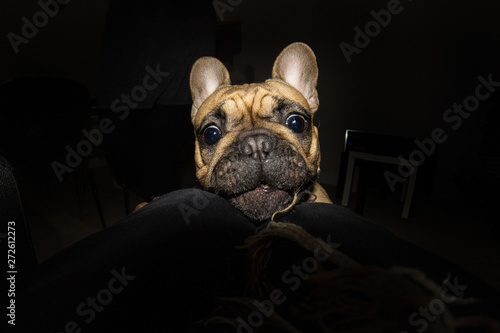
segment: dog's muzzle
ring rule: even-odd
[[[242,132],[227,149],[225,154],[216,164],[211,182],[211,188],[215,193],[227,197],[241,210],[248,216],[255,220],[263,220],[269,218],[273,213],[286,207],[291,201],[295,192],[308,181],[306,162],[288,141],[279,137],[276,133],[264,128],[259,128]]]

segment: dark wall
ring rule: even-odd
[[[59,0],[63,3],[67,2],[66,6],[60,6],[59,11],[49,15],[46,24],[36,27],[38,31],[32,38],[27,38],[27,43],[19,44],[17,54],[7,36],[12,33],[23,37],[24,18],[33,23],[33,17],[43,10],[39,3],[52,3],[52,0],[3,0],[0,5],[0,30],[1,34],[0,47],[0,81],[19,76],[40,76],[47,75],[68,77],[84,84],[94,93],[97,77],[98,55],[100,51],[102,34],[109,0]],[[54,10],[55,6],[48,6]]]
[[[339,1],[329,0],[297,1],[289,0],[231,0],[225,10],[219,9],[221,23],[239,20],[241,24],[241,53],[234,63],[236,76],[250,65],[255,69],[255,80],[262,81],[269,77],[273,61],[282,48],[294,41],[308,42],[317,55],[320,73],[319,85],[320,109],[316,121],[319,125],[322,148],[322,183],[336,184],[340,153],[343,149],[344,133],[347,128],[388,134],[425,138],[430,137],[432,130],[439,127],[447,131],[448,139],[440,147],[437,181],[434,194],[439,197],[455,195],[451,179],[462,170],[471,168],[479,164],[477,152],[484,135],[480,128],[487,123],[487,114],[493,110],[491,98],[481,102],[480,107],[455,130],[443,120],[443,114],[456,103],[462,103],[467,96],[474,95],[479,75],[487,78],[490,73],[494,81],[500,81],[499,65],[500,5],[499,1],[404,0],[400,2],[380,0]],[[20,45],[19,52],[15,54],[6,36],[10,32],[20,34],[23,16],[30,18],[41,7],[34,1],[8,0],[2,2],[0,22],[3,37],[0,43],[0,57],[2,64],[0,80],[22,75],[50,75],[70,77],[85,84],[94,94],[97,77],[97,60],[107,5],[107,1],[95,0],[72,0],[25,45]],[[377,33],[347,61],[340,46],[344,42],[355,46],[355,27],[365,30],[366,24],[375,20],[371,13],[387,9],[389,5],[398,14],[391,14],[390,22]],[[497,104],[494,112],[499,113]]]

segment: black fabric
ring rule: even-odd
[[[161,197],[112,226],[81,241],[43,263],[27,278],[19,282],[17,325],[25,332],[61,332],[70,327],[75,331],[90,332],[110,331],[117,332],[189,332],[190,323],[209,314],[216,303],[216,296],[242,295],[246,284],[248,264],[245,252],[235,246],[241,245],[246,237],[255,233],[266,225],[257,227],[223,198],[201,190],[190,189],[172,192]],[[439,283],[448,275],[458,278],[459,285],[467,285],[466,295],[487,298],[498,296],[495,291],[471,274],[440,258],[396,237],[385,229],[340,206],[323,204],[303,203],[294,208],[292,212],[276,219],[300,225],[312,234],[339,245],[338,249],[362,263],[382,266],[403,265],[419,268]],[[92,299],[97,299],[96,308],[92,310]]]

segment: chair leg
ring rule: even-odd
[[[98,211],[98,213],[104,230],[106,227],[106,225],[104,216],[103,212],[98,193],[95,178],[92,171],[88,168],[87,169],[88,178],[90,185],[92,194]]]
[[[411,175],[408,181],[408,185],[405,192],[405,198],[403,210],[402,214],[402,218],[406,219],[410,218],[414,209],[414,200],[413,198],[415,190],[415,186],[417,175],[418,168],[415,168],[414,172]]]
[[[73,178],[78,204],[78,210],[79,218],[82,219],[83,217],[83,207],[85,195],[86,186],[86,177],[85,175],[80,173],[81,172],[76,172],[74,173],[73,174]],[[79,182],[81,182],[81,189],[79,183]]]
[[[342,198],[345,183],[346,179],[347,167],[347,153],[343,152],[342,151],[341,155],[339,171],[337,186],[336,191],[336,197],[338,198]]]
[[[407,180],[402,184],[402,188],[400,201],[403,202],[404,202],[407,194],[408,188],[409,180]]]
[[[348,158],[347,170],[346,175],[343,191],[342,200],[342,206],[348,206],[349,198],[351,190],[352,183],[354,171],[355,161],[355,156],[351,153]]]
[[[123,186],[123,191],[125,207],[125,214],[128,215],[130,211],[129,194],[128,188],[124,185]]]
[[[106,225],[102,208],[98,194],[95,178],[88,164],[88,159],[81,167],[80,165],[79,172],[74,172],[74,181],[77,194],[79,213],[80,219],[84,218],[83,217],[83,208],[85,196],[87,182],[89,183],[90,187],[98,212],[102,226],[106,229]],[[80,177],[81,185],[81,190],[79,187],[79,179]]]
[[[361,215],[363,215],[366,200],[367,190],[367,186],[366,181],[367,183],[366,174],[366,168],[362,167],[359,168],[359,173],[356,197],[357,195],[355,211]]]

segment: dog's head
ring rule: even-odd
[[[283,209],[290,204],[294,195],[310,186],[319,172],[320,154],[317,128],[313,124],[313,116],[319,107],[319,102],[316,89],[318,70],[314,53],[308,46],[302,43],[294,43],[285,48],[276,59],[272,72],[272,78],[262,83],[255,84],[231,85],[228,71],[220,61],[212,57],[204,57],[197,60],[191,71],[190,84],[193,101],[191,117],[195,132],[195,160],[198,180],[206,189],[227,198],[250,218],[259,221],[268,219],[275,212]]]

